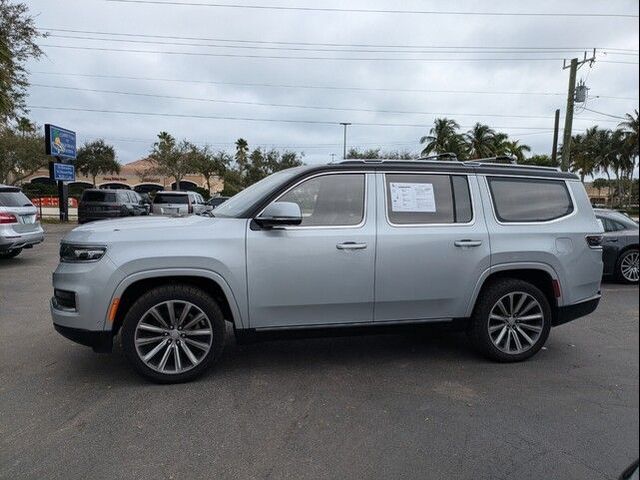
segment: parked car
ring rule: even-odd
[[[613,210],[601,209],[595,209],[596,216],[603,224],[604,229],[603,248],[604,275],[613,277],[622,283],[637,284],[639,280],[639,224],[626,215]]]
[[[198,192],[176,191],[158,191],[153,200],[152,213],[156,215],[176,215],[201,214],[211,210],[211,207],[207,205],[202,196]]]
[[[543,167],[428,161],[349,161],[339,164],[299,167],[278,172],[247,188],[217,208],[214,217],[150,218],[134,222],[126,220],[77,227],[61,241],[61,261],[53,276],[54,295],[50,304],[54,325],[62,335],[100,351],[110,351],[114,336],[119,336],[126,357],[138,372],[158,382],[179,382],[195,378],[220,357],[226,341],[225,319],[233,324],[238,342],[285,330],[336,332],[390,329],[435,322],[463,322],[477,351],[498,362],[517,362],[535,355],[545,343],[551,328],[593,312],[599,303],[602,272],[602,227],[596,219],[583,185],[575,175]]]
[[[206,203],[212,207],[214,209],[229,199],[231,197],[223,196],[216,196],[218,197],[213,197],[209,199]]]
[[[99,220],[110,219],[122,217],[147,215],[148,211],[140,195],[134,191],[123,189],[87,189],[84,190],[78,206],[78,223],[82,224],[88,222]]]
[[[41,226],[36,208],[20,188],[0,184],[0,260],[14,257],[20,254],[23,249],[30,248],[44,240],[44,232]]]
[[[151,211],[151,207],[153,202],[149,193],[138,193],[141,199],[141,201],[145,208],[146,212],[148,215]]]

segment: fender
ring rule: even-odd
[[[477,282],[466,311],[466,316],[467,318],[471,316],[479,294],[482,287],[489,276],[497,272],[513,270],[527,269],[532,270],[541,270],[549,274],[552,279],[559,281],[559,277],[556,271],[549,264],[534,262],[517,262],[513,263],[508,263],[493,265],[484,271]],[[564,304],[562,296],[558,300],[558,306],[562,306]]]
[[[120,298],[127,288],[137,281],[154,278],[184,276],[199,277],[208,279],[217,283],[221,288],[227,299],[234,318],[237,322],[236,329],[243,329],[247,327],[241,314],[234,294],[226,280],[219,274],[213,271],[205,269],[187,268],[167,268],[165,269],[153,269],[137,272],[129,275],[122,280],[116,288],[110,300],[109,306],[115,298]],[[110,330],[107,311],[104,319],[103,330]]]

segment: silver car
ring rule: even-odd
[[[0,184],[0,260],[14,257],[20,254],[24,248],[31,248],[44,240],[44,232],[40,224],[37,210],[29,199],[19,188]]]
[[[522,361],[534,355],[545,343],[552,327],[591,313],[599,304],[602,269],[602,227],[595,217],[582,184],[575,175],[545,168],[493,164],[489,162],[385,161],[350,161],[338,164],[299,167],[277,173],[249,187],[215,209],[212,217],[157,217],[115,220],[78,227],[61,241],[61,262],[53,275],[54,295],[50,303],[54,326],[62,335],[100,351],[110,351],[114,336],[120,339],[126,357],[138,372],[157,382],[182,382],[198,376],[221,355],[228,337],[224,321],[232,322],[238,342],[285,331],[312,332],[378,331],[438,322],[462,322],[479,353],[500,362]]]
[[[198,192],[176,191],[159,191],[155,195],[151,209],[153,214],[158,215],[175,215],[202,214],[213,209],[205,202],[203,197]]]

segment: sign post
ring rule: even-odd
[[[55,158],[58,161],[50,161],[49,166],[50,178],[57,182],[60,217],[60,221],[64,222],[68,222],[68,186],[66,182],[71,182],[75,181],[75,167],[72,163],[76,158],[76,136],[75,132],[45,123],[45,144],[46,154]]]

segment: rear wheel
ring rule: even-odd
[[[138,372],[154,381],[161,383],[177,383],[191,380],[200,375],[220,357],[225,343],[225,326],[222,312],[214,299],[198,288],[186,285],[158,287],[141,296],[132,306],[125,317],[122,329],[122,346],[127,358]]]
[[[0,259],[8,259],[13,258],[17,256],[21,253],[22,249],[23,248],[19,248],[17,249],[0,252]]]
[[[514,279],[503,279],[492,284],[483,291],[474,311],[470,333],[473,344],[478,351],[490,359],[502,362],[514,362],[524,360],[534,355],[542,348],[548,337],[551,325],[551,310],[546,296],[535,286],[525,281]]]
[[[630,284],[637,284],[639,281],[639,253],[638,249],[632,249],[626,251],[621,254],[617,262],[616,269],[616,276],[619,281]]]

